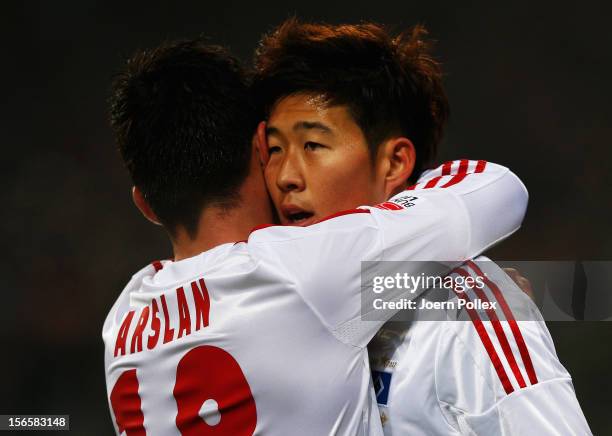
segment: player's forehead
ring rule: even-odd
[[[281,134],[285,135],[312,132],[332,137],[345,136],[349,134],[361,135],[361,130],[351,117],[347,106],[343,105],[331,104],[328,96],[318,93],[297,93],[280,98],[272,108],[268,122],[268,134]]]

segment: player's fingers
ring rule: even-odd
[[[510,276],[513,277],[518,275],[518,271],[514,268],[506,267],[508,268],[503,268],[504,272]]]
[[[525,292],[533,301],[534,297],[533,290],[530,281],[525,277],[521,275],[519,271],[513,268],[504,268],[504,270],[508,276],[512,277],[511,278],[523,292]]]
[[[503,268],[504,272],[518,285],[518,280],[519,274],[517,270],[513,268]]]
[[[518,281],[519,285],[520,288],[533,299],[534,299],[534,295],[532,287],[530,282],[527,278],[520,276]]]

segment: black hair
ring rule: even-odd
[[[439,65],[432,57],[430,51],[431,42],[426,38],[427,32],[421,25],[394,37],[381,25],[370,23],[339,25],[300,22],[292,17],[261,40],[255,56],[255,91],[262,110],[269,113],[281,98],[298,93],[315,93],[324,95],[329,105],[346,105],[352,117],[365,134],[373,160],[379,145],[385,140],[396,135],[407,136],[416,148],[416,164],[411,180],[415,180],[434,158],[449,114],[448,100],[442,84],[442,73]]]
[[[166,42],[154,49],[139,52],[129,59],[123,71],[117,75],[113,83],[110,101],[110,117],[121,155],[135,186],[139,188],[162,224],[174,235],[177,226],[183,226],[191,237],[195,237],[201,212],[205,206],[215,203],[229,208],[237,204],[239,187],[248,175],[252,135],[256,127],[257,119],[250,89],[249,76],[238,61],[223,48],[208,44],[201,38]]]

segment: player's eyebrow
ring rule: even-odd
[[[306,130],[310,130],[314,129],[319,130],[324,133],[333,134],[332,129],[323,123],[316,121],[297,121],[293,126],[293,131]],[[266,132],[266,136],[276,136],[284,138],[282,131],[278,128],[267,124],[265,132]]]
[[[278,128],[268,125],[267,124],[265,130],[266,136],[274,135],[279,136],[283,136],[281,131]]]
[[[316,129],[321,131],[324,133],[329,133],[329,134],[333,133],[331,128],[324,124],[320,122],[316,121],[312,122],[308,121],[300,121],[295,123],[293,127],[293,131],[302,130],[307,130]]]

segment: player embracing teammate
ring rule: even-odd
[[[383,433],[373,393],[366,347],[383,322],[362,322],[360,261],[410,260],[453,261],[457,266],[517,230],[523,217],[528,196],[519,180],[508,169],[482,161],[458,161],[424,173],[442,133],[446,105],[436,66],[420,44],[419,35],[393,41],[377,26],[305,26],[291,20],[265,40],[259,52],[256,91],[263,98],[268,124],[259,128],[257,141],[251,142],[259,114],[244,70],[226,51],[194,40],[169,43],[135,56],[115,81],[111,112],[120,151],[134,182],[133,201],[148,219],[165,227],[174,248],[174,260],[154,262],[134,275],[109,313],[103,331],[109,404],[117,433],[135,434],[306,435]],[[297,224],[302,226],[260,226],[272,220],[267,186],[282,224]],[[420,296],[397,290],[387,299],[414,298]],[[419,59],[426,60],[423,71],[408,68]],[[382,48],[372,36],[383,38]]]
[[[394,37],[382,26],[370,24],[332,26],[289,20],[262,39],[255,61],[257,70],[256,88],[267,112],[268,161],[265,172],[268,187],[283,224],[305,225],[342,207],[383,202],[403,188],[410,192],[455,189],[480,197],[481,207],[472,209],[479,227],[492,229],[516,209],[517,203],[509,203],[497,213],[494,222],[484,220],[482,214],[492,199],[478,193],[476,174],[490,171],[504,174],[496,165],[482,161],[457,160],[429,171],[449,112],[438,63],[432,58],[426,32],[421,26]],[[412,322],[388,323],[369,346],[375,388],[385,431],[387,435],[420,434],[587,434],[591,433],[575,396],[571,378],[557,358],[549,332],[532,300],[494,263],[483,257],[466,263],[452,273],[453,277],[483,282],[483,287],[472,286],[467,292],[449,292],[447,299],[460,310],[450,310],[434,320],[419,320],[431,313],[413,313]],[[437,288],[423,297],[436,299]],[[482,310],[470,308],[475,301]]]

